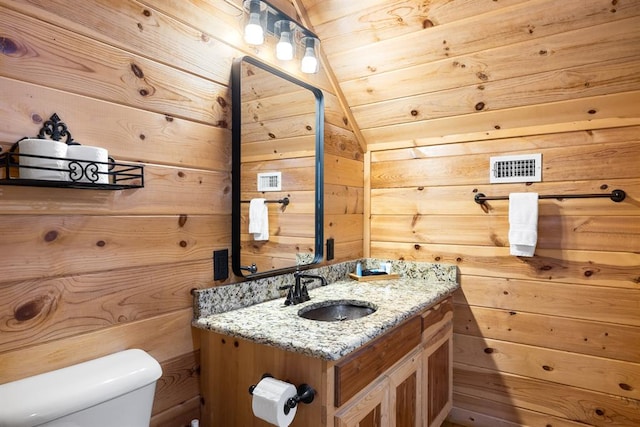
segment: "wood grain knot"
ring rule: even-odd
[[[0,37],[0,50],[3,54],[8,55],[15,53],[18,51],[18,45],[12,40],[8,38],[4,37]]]
[[[426,18],[423,22],[423,29],[430,28],[434,26],[434,24],[431,20],[427,19]]]
[[[596,407],[595,412],[598,416],[602,416],[606,413],[605,412],[603,409],[597,408]]]
[[[268,136],[272,139],[276,139],[276,138],[275,134],[271,133],[268,133]]]
[[[181,241],[180,241],[179,245],[183,248],[187,247],[187,242],[183,240]]]
[[[619,386],[622,389],[626,391],[632,391],[633,389],[634,388],[630,385],[625,383],[620,383]]]
[[[415,250],[420,250],[421,246],[419,244],[415,244],[414,247]]]
[[[219,96],[216,99],[216,101],[220,106],[224,108],[227,107],[227,102],[223,97]]]
[[[589,277],[593,275],[593,271],[589,270],[588,270],[584,272],[584,276],[587,277]]]
[[[39,114],[35,113],[31,115],[31,119],[33,123],[39,124],[43,122],[43,120],[41,116]]]
[[[495,350],[492,348],[485,348],[483,353],[490,354],[494,353]]]
[[[14,316],[17,321],[27,321],[35,317],[42,312],[45,306],[46,298],[44,297],[39,297],[20,306],[14,311]]]
[[[106,242],[102,240],[98,240],[100,241],[96,242],[96,246],[101,247],[102,247],[106,246]]]
[[[136,77],[141,79],[144,78],[144,74],[140,67],[134,63],[132,63],[130,67],[132,71]]]
[[[476,111],[480,111],[484,109],[485,108],[485,104],[484,102],[480,102],[475,105],[475,109]]]
[[[414,109],[415,110],[411,110],[410,114],[415,117],[419,115],[419,112],[418,111]]]
[[[592,115],[597,113],[597,110],[593,109],[592,109],[588,111],[588,114]]]
[[[44,239],[47,242],[51,242],[57,239],[58,235],[58,232],[55,230],[51,230],[45,234]]]
[[[550,366],[546,365],[544,365],[542,366],[543,370],[550,372],[554,370],[554,368]]]
[[[489,79],[488,75],[483,72],[479,72],[475,74],[480,80],[485,81],[489,80]]]
[[[185,223],[186,224],[188,217],[188,215],[186,214],[180,214],[178,221],[179,227],[184,227]]]

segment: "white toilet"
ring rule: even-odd
[[[30,427],[34,426],[63,427],[149,427],[156,383],[162,372],[159,362],[142,350],[131,349],[58,370],[0,385],[0,427]]]

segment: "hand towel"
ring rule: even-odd
[[[510,254],[517,256],[533,257],[537,241],[538,203],[538,193],[511,193],[509,196],[509,221],[510,227],[509,232]]]
[[[249,231],[253,236],[254,240],[259,241],[269,240],[269,232],[268,211],[266,199],[262,198],[255,198],[250,201],[249,212]]]

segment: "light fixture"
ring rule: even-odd
[[[304,55],[301,61],[301,71],[304,73],[316,73],[318,70],[318,62],[316,54],[316,43],[318,39],[314,37],[304,37],[302,41],[304,46]]]
[[[300,68],[303,73],[316,73],[319,69],[318,55],[319,43],[318,37],[310,31],[293,20],[285,14],[265,1],[259,0],[245,0],[243,4],[246,24],[244,31],[244,39],[246,43],[255,46],[262,45],[268,39],[272,40],[275,45],[275,56],[280,61],[290,61],[297,57],[301,59]]]
[[[290,22],[285,20],[275,22],[275,31],[276,37],[279,33],[279,38],[278,42],[276,46],[276,57],[280,60],[292,60],[294,56],[294,51],[292,30],[292,26]]]
[[[248,21],[245,27],[244,34],[245,42],[252,45],[262,45],[264,42],[264,31],[261,22],[261,0],[249,0],[248,2],[249,16]]]

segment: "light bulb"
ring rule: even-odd
[[[276,57],[280,60],[289,60],[293,59],[293,46],[291,42],[291,32],[282,32],[279,40],[276,46]]]
[[[316,73],[318,64],[313,47],[305,47],[305,54],[301,62],[301,71],[304,73]]]
[[[245,27],[244,34],[245,42],[252,45],[260,45],[264,43],[264,31],[260,22],[261,4],[260,0],[249,0],[248,4],[249,16],[249,21]]]
[[[260,45],[264,43],[264,32],[260,23],[260,13],[250,13],[249,23],[245,26],[244,36],[245,42],[252,45]]]

